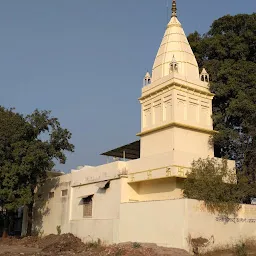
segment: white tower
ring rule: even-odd
[[[178,162],[178,156],[182,158],[189,156],[188,159],[192,160],[194,156],[202,157],[213,156],[213,150],[209,145],[209,137],[214,133],[211,116],[212,114],[212,100],[214,95],[209,90],[209,76],[205,70],[199,76],[199,67],[180,22],[177,17],[176,1],[173,0],[172,7],[172,17],[167,27],[153,65],[151,82],[142,88],[142,95],[139,100],[141,104],[141,132],[138,134],[141,138],[141,157],[146,157],[170,152],[177,157],[176,162]]]

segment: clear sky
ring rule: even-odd
[[[140,106],[138,101],[141,91],[143,77],[147,69],[151,70],[153,62],[164,32],[167,21],[166,0],[45,0],[41,1],[29,0],[1,0],[0,5],[0,83],[1,87],[0,104],[6,107],[16,107],[17,111],[28,114],[37,108],[43,110],[52,110],[53,115],[59,118],[62,125],[70,130],[73,134],[72,141],[76,148],[74,153],[69,155],[66,165],[57,167],[66,172],[80,165],[96,165],[106,163],[106,159],[98,154],[108,150],[136,140],[135,134],[140,131]],[[178,10],[178,16],[187,34],[196,30],[202,33],[207,32],[212,21],[226,14],[251,13],[256,10],[256,0],[177,0]]]

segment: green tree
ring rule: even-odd
[[[221,161],[214,158],[208,158],[206,159],[200,159],[192,163],[192,167],[191,171],[187,174],[187,178],[184,182],[184,189],[183,193],[185,197],[204,201],[205,205],[209,211],[214,213],[231,214],[235,214],[239,210],[240,206],[239,204],[250,194],[252,193],[253,187],[248,185],[248,179],[244,176],[239,178],[241,182],[237,184],[237,176],[235,170],[228,169],[227,160],[223,159]]]
[[[209,73],[211,78],[211,82],[210,89],[215,95],[213,102],[213,114],[214,128],[220,132],[213,137],[215,145],[216,154],[221,157],[225,157],[236,160],[238,170],[245,172],[249,178],[250,182],[256,182],[256,97],[256,13],[250,15],[242,14],[232,16],[228,15],[214,21],[210,29],[206,34],[202,35],[196,32],[188,36],[189,41],[197,59],[200,67],[205,67]]]
[[[28,231],[27,235],[31,235],[32,229],[33,211],[33,207],[36,187],[43,182],[44,182],[47,176],[47,172],[52,170],[56,161],[64,164],[66,160],[65,151],[73,152],[74,146],[69,141],[71,138],[71,134],[68,130],[61,127],[57,118],[52,117],[50,111],[41,111],[35,110],[31,115],[25,116],[15,112],[13,109],[8,110],[2,107],[0,109],[0,199],[7,211],[13,211],[25,204],[28,208]]]

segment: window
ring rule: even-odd
[[[92,199],[93,195],[89,195],[91,196],[87,196],[86,198],[83,198],[83,216],[84,218],[91,217],[92,217]]]
[[[52,192],[49,192],[48,197],[49,199],[54,198],[54,192],[50,191]]]
[[[64,190],[62,190],[61,193],[62,197],[64,197],[68,195],[68,190],[66,189]]]

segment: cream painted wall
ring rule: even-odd
[[[209,213],[202,202],[199,202],[195,200],[187,200],[187,211],[188,233],[192,238],[196,238],[201,236],[208,239],[212,237],[214,238],[214,243],[209,244],[209,247],[213,247],[221,244],[223,245],[232,243],[236,243],[244,239],[253,237],[256,238],[256,205],[242,205],[241,209],[236,217],[230,215],[230,219],[223,219],[219,216]]]
[[[197,92],[192,91],[183,89],[176,86],[173,90],[173,106],[174,110],[173,119],[174,122],[182,123],[188,125],[199,127],[211,130],[213,130],[213,126],[211,117],[212,113],[212,97],[206,96]]]
[[[157,155],[162,153],[169,152],[173,150],[173,145],[174,137],[173,139],[174,132],[173,134],[173,129],[166,129],[154,133],[152,134],[146,135],[141,138],[141,158],[147,157],[148,156]]]
[[[69,214],[69,205],[71,196],[70,192],[71,174],[65,175],[50,179],[46,182],[45,186],[38,191],[37,194],[40,198],[35,202],[35,207],[34,220],[35,218],[34,226],[34,230],[39,233],[45,235],[53,233],[57,233],[57,226],[61,226],[61,229],[64,233],[69,231],[69,226],[68,222]],[[68,190],[68,196],[62,196],[62,190]],[[54,197],[49,199],[49,193],[54,191]]]
[[[126,168],[126,163],[121,161],[118,161],[110,163],[94,167],[85,167],[79,170],[71,170],[72,176],[72,186],[76,186],[100,181],[109,179],[118,178],[120,173],[124,171]]]
[[[173,152],[164,152],[166,153],[156,154],[151,156],[147,156],[134,160],[132,160],[125,163],[127,163],[127,167],[128,173],[131,173],[153,169],[161,167],[165,167],[171,165],[173,162]]]
[[[116,242],[116,234],[119,221],[119,207],[121,200],[121,179],[110,180],[110,186],[107,190],[98,188],[96,183],[75,187],[72,188],[73,198],[71,205],[70,226],[70,231],[84,241],[96,240],[99,238],[106,243],[112,243]],[[92,204],[92,217],[84,218],[83,215],[83,206],[81,203],[82,197],[86,197],[88,195],[93,195]]]
[[[210,241],[207,249],[218,246],[234,243],[246,238],[256,238],[256,206],[250,205],[243,205],[237,217],[230,216],[230,218],[224,219],[217,215],[212,214],[207,211],[200,201],[188,199],[177,199],[175,200],[152,201],[144,202],[122,203],[120,207],[120,212],[119,241],[124,242],[131,241],[151,243],[156,243],[162,246],[181,248],[191,251],[191,246],[189,243],[189,237],[194,238],[204,237]]]
[[[212,96],[207,96],[199,92],[196,92],[192,90],[183,89],[177,86],[172,86],[174,87],[158,91],[141,101],[141,126],[142,132],[148,130],[167,124],[171,122],[175,122],[197,127],[206,128],[204,129],[212,130],[213,128],[211,116],[212,114]]]
[[[119,206],[121,199],[121,184],[120,179],[110,180],[110,187],[107,189],[102,189],[97,187],[97,183],[89,184],[81,186],[76,187],[72,187],[72,195],[71,211],[70,220],[77,220],[86,221],[89,219],[115,219],[119,218]],[[89,195],[93,195],[93,214],[92,218],[83,218],[83,211],[82,198]]]
[[[158,91],[157,85],[154,89],[154,92],[141,100],[141,128],[141,146],[140,150],[141,154],[141,158],[174,150],[188,152],[202,156],[214,156],[213,149],[209,147],[210,132],[213,130],[213,126],[211,117],[212,113],[212,96],[192,90],[185,89],[176,85],[173,85],[173,81],[169,81],[172,87]],[[169,127],[163,127],[165,126],[172,123],[174,124]],[[183,125],[183,128],[179,128],[178,124]],[[198,78],[198,84],[202,83]],[[146,133],[144,132],[150,131],[150,133]]]
[[[173,147],[174,151],[184,152],[187,153],[198,156],[197,158],[202,157],[200,158],[214,157],[214,151],[210,144],[209,145],[210,135],[205,133],[204,133],[181,128],[174,127],[173,129],[174,139]]]
[[[168,200],[164,201],[155,201],[132,203],[124,203],[120,205],[120,215],[119,238],[120,243],[129,241],[138,242],[156,243],[159,245],[180,248],[184,248],[185,246],[184,234],[186,231],[186,227],[184,226],[185,218],[184,219],[185,213],[184,204],[183,200]]]
[[[158,131],[148,135],[144,135],[141,139],[141,158],[151,156],[158,155],[162,153],[173,151],[177,151],[190,153],[199,157],[205,158],[208,156],[213,157],[214,153],[213,149],[209,143],[210,135],[205,133],[194,131],[187,129],[175,127]]]
[[[89,220],[80,221],[76,220],[70,222],[70,232],[81,239],[83,242],[87,242],[96,241],[99,239],[105,244],[119,243],[118,242],[118,238],[119,238],[118,234],[119,230],[119,219],[87,219]]]
[[[73,170],[71,174],[65,175],[49,180],[43,188],[37,193],[42,194],[42,200],[37,200],[35,207],[35,227],[41,234],[46,235],[53,233],[58,233],[56,228],[59,224],[63,233],[71,232],[80,238],[84,241],[100,239],[108,243],[116,243],[119,219],[119,207],[121,200],[121,179],[119,179],[119,175],[127,164],[123,162],[115,162],[106,165],[90,168],[84,168],[80,170]],[[94,194],[93,199],[93,214],[91,218],[83,218],[83,208],[81,204],[82,197]],[[110,180],[110,187],[107,189],[101,189],[96,185],[105,180]],[[68,195],[63,197],[61,193],[63,189],[68,189]],[[48,198],[50,192],[54,192],[54,198]]]

